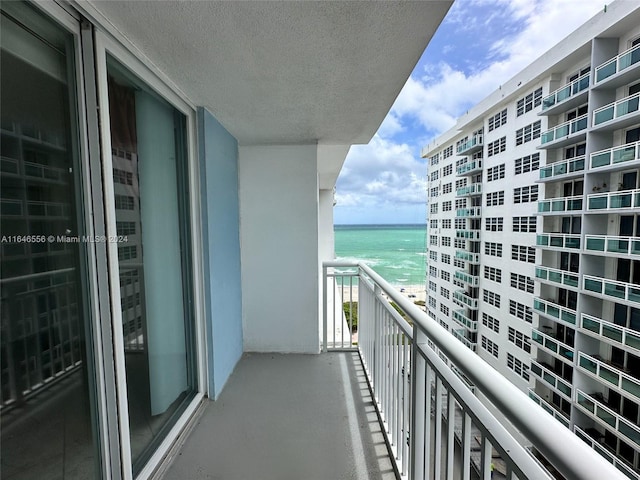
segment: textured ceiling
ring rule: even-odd
[[[210,110],[242,145],[319,143],[340,144],[366,143],[376,131],[452,2],[448,1],[387,2],[355,1],[260,1],[256,2],[168,1],[91,1],[93,5],[155,64],[184,91],[191,101]]]

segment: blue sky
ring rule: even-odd
[[[454,125],[457,118],[602,9],[607,2],[600,0],[457,0],[449,11],[379,129],[369,144],[352,146],[336,185],[334,224],[392,223],[426,223],[426,162],[420,158],[421,148]]]

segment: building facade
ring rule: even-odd
[[[631,478],[640,478],[640,136],[640,9],[634,1],[613,3],[461,117],[456,126],[423,149],[423,157],[428,158],[428,314],[573,431]]]

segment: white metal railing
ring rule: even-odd
[[[595,71],[596,75],[596,83],[601,81],[639,62],[640,62],[640,45],[636,45],[622,53],[611,59],[596,67]]]
[[[590,168],[593,169],[618,164],[623,164],[627,162],[640,159],[640,141],[631,143],[598,151],[594,152],[590,154]]]
[[[540,362],[532,359],[530,369],[531,373],[565,396],[570,402],[571,398],[571,384],[552,369],[553,367],[543,362]]]
[[[627,115],[634,112],[637,112],[639,108],[640,97],[640,93],[636,93],[636,94],[629,96],[617,101],[599,108],[593,112],[593,126],[595,126]]]
[[[547,247],[569,249],[580,249],[581,241],[581,236],[578,234],[550,233],[536,234],[536,246],[541,247]]]
[[[639,379],[620,370],[620,367],[612,365],[610,362],[605,362],[598,354],[590,355],[582,352],[578,352],[578,367],[595,377],[606,382],[605,385],[611,385],[624,392],[640,400],[640,379]]]
[[[535,275],[537,279],[543,280],[571,287],[578,287],[579,283],[579,274],[559,269],[539,265],[535,267]]]
[[[473,136],[473,137],[457,147],[456,151],[457,155],[461,155],[475,147],[481,147],[483,144],[483,134],[478,134]]]
[[[507,479],[551,479],[550,475],[523,445],[519,444],[460,378],[467,378],[499,412],[568,480],[593,480],[623,478],[616,468],[601,457],[592,453],[592,449],[515,386],[467,348],[411,301],[364,264],[348,262],[324,262],[324,299],[328,300],[336,287],[334,272],[338,267],[358,270],[358,349],[396,469],[402,477],[411,480],[431,478],[453,478],[455,462],[463,479],[471,479],[472,469],[476,469],[481,479],[489,480],[492,462],[503,464]],[[324,350],[327,351],[329,313],[336,310],[335,305],[324,304]],[[500,459],[492,460],[493,448],[499,453]]]
[[[636,472],[621,459],[615,455],[615,452],[611,452],[608,448],[606,444],[601,443],[590,435],[583,429],[576,425],[574,425],[574,431],[578,437],[579,437],[589,445],[608,461],[625,474],[628,478],[635,479],[640,479],[640,475]]]
[[[640,256],[640,237],[623,237],[604,235],[585,235],[585,250],[592,252],[602,252],[602,254],[613,253],[619,253],[634,256]]]
[[[572,196],[570,197],[562,197],[540,200],[538,202],[538,213],[558,213],[570,211],[580,211],[583,207],[583,196]]]
[[[562,321],[572,325],[576,325],[576,319],[577,315],[576,311],[558,304],[555,301],[534,297],[533,309],[538,312]]]
[[[588,334],[594,335],[599,338],[606,338],[623,346],[630,347],[640,352],[640,332],[626,327],[621,326],[594,316],[582,313],[580,319],[580,329]]]
[[[590,79],[590,72],[587,73],[567,84],[559,88],[547,96],[542,101],[542,112],[565,100],[572,97],[585,90],[589,87]]]
[[[585,274],[583,277],[582,287],[584,292],[588,294],[592,292],[603,296],[634,302],[640,304],[640,286],[629,282],[623,282]]]
[[[568,174],[584,171],[585,167],[585,155],[552,163],[540,168],[539,173],[539,179],[544,180],[564,176]]]
[[[536,343],[539,346],[567,361],[573,362],[575,351],[575,349],[563,341],[550,334],[550,332],[542,332],[546,327],[539,327],[532,330],[532,341]]]
[[[586,129],[588,125],[588,114],[584,114],[584,115],[560,124],[542,133],[541,138],[541,144],[543,144],[557,140]]]
[[[587,195],[587,211],[619,209],[628,209],[640,207],[640,189],[623,191],[599,193]]]
[[[569,418],[556,407],[536,393],[535,391],[530,388],[528,390],[530,398],[539,405],[546,411],[568,428],[570,427],[570,422]]]

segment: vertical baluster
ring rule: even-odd
[[[472,425],[471,418],[463,409],[464,426],[463,424],[463,438],[462,442],[463,456],[463,474],[462,476],[463,480],[469,480],[471,471],[471,429]]]
[[[442,449],[442,414],[443,416],[442,407],[442,383],[440,376],[436,375],[435,402],[435,412],[434,417],[435,427],[434,450],[434,479],[441,479]]]
[[[449,389],[447,392],[448,403],[447,412],[447,441],[446,476],[447,480],[453,480],[455,449],[455,432],[456,410],[456,403],[455,398]]]

